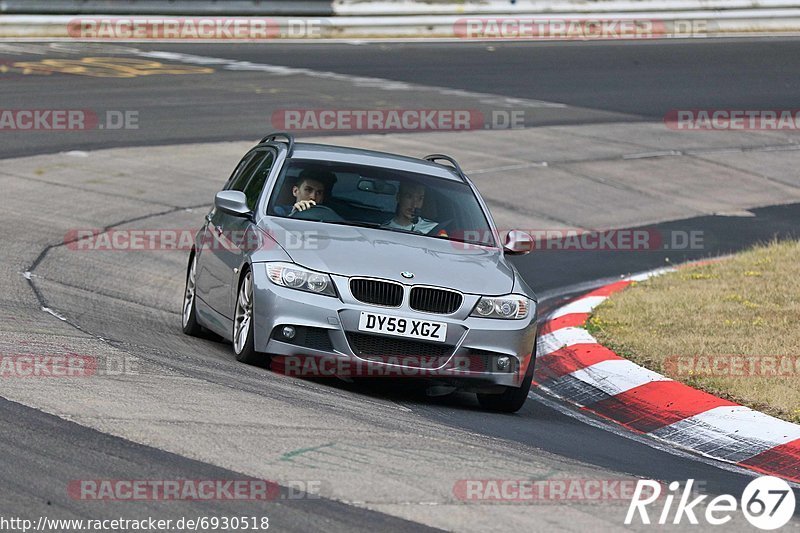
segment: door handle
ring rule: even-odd
[[[223,228],[220,226],[215,226],[215,229],[218,235],[221,236],[223,233]]]

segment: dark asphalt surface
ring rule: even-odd
[[[192,54],[319,69],[560,103],[628,114],[651,120],[674,108],[711,107],[759,108],[796,107],[800,76],[800,39],[626,43],[538,43],[470,44],[292,45],[136,45],[142,49],[184,51]],[[252,116],[269,117],[268,96],[264,75],[221,71],[205,78],[173,76],[120,79],[53,74],[47,77],[1,73],[2,108],[134,109],[154,127],[111,134],[107,132],[0,134],[0,158],[75,149],[256,138],[270,129],[267,118],[259,125]],[[0,515],[47,514],[97,518],[115,515],[115,505],[94,506],[69,499],[64,488],[68,481],[89,475],[96,478],[233,478],[235,473],[99,433],[25,407],[0,399],[0,454]],[[544,450],[622,472],[662,479],[704,479],[709,491],[738,494],[750,478],[660,451],[573,419],[537,401],[529,401],[518,415],[488,416],[475,405],[474,398],[459,395],[441,400],[421,399],[407,391],[373,391],[369,387],[353,389],[353,394],[396,395],[424,416],[441,424],[526,444],[534,452]],[[537,291],[548,292],[578,283],[613,277],[681,261],[726,253],[777,236],[800,236],[800,204],[753,210],[755,217],[702,217],[652,226],[655,231],[702,231],[706,245],[700,250],[655,250],[649,253],[540,251],[515,261],[529,282]],[[327,500],[254,504],[157,504],[126,505],[125,511],[138,518],[149,513],[160,518],[189,515],[265,513],[288,529],[315,530],[324,520],[326,529],[418,530],[421,526]],[[166,336],[179,334],[172,324],[157,324],[121,308],[115,322],[81,323],[87,330],[131,347],[148,347],[160,352],[185,349],[180,343],[164,344]],[[360,98],[288,81],[279,101],[317,103],[314,96]],[[222,361],[232,360],[228,346],[208,342],[208,353]],[[572,113],[565,124],[598,121],[594,114]],[[41,60],[43,56],[7,54],[4,61]],[[58,300],[45,302],[58,309]]]
[[[0,515],[6,519],[17,517],[38,521],[39,516],[64,520],[142,520],[151,517],[177,524],[180,519],[197,520],[201,517],[239,517],[256,518],[260,527],[264,516],[273,530],[302,532],[317,530],[323,523],[326,530],[342,532],[359,531],[438,531],[415,523],[317,497],[302,498],[300,493],[283,488],[269,491],[271,498],[263,501],[182,500],[118,501],[80,499],[70,483],[82,480],[256,480],[224,469],[105,434],[22,405],[0,398],[0,423],[4,428],[0,436]],[[79,528],[53,527],[46,531],[71,531]]]
[[[59,44],[58,51],[27,54],[0,46],[2,65],[56,59],[80,59],[84,57],[132,58],[123,48],[177,52],[201,56],[328,71],[521,98],[557,102],[570,106],[565,109],[527,109],[524,125],[575,124],[621,120],[660,120],[670,109],[701,108],[764,109],[797,107],[800,90],[800,38],[758,39],[694,40],[639,42],[369,44],[213,44],[121,43],[78,46],[74,43]],[[131,78],[90,77],[59,73],[47,75],[25,74],[16,66],[0,76],[3,109],[88,109],[103,115],[108,110],[131,110],[139,113],[140,130],[94,130],[75,132],[0,132],[0,158],[69,150],[121,146],[167,144],[206,141],[258,139],[272,129],[271,114],[275,109],[329,107],[352,109],[396,107],[418,108],[421,102],[412,91],[379,91],[362,87],[354,94],[350,86],[297,77],[276,77],[259,72],[220,70],[209,76],[150,75]],[[460,108],[478,103],[476,99],[452,99],[439,101]]]
[[[205,46],[201,55],[308,68],[361,76],[369,76],[525,98],[565,103],[569,105],[634,114],[651,119],[660,119],[669,109],[715,107],[750,108],[797,107],[800,82],[800,39],[771,39],[707,40],[700,39],[650,42],[492,43],[388,44],[361,46],[342,44],[326,45],[324,54],[312,45],[279,46]],[[199,54],[195,48],[185,45],[141,47]]]

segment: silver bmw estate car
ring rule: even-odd
[[[287,133],[269,134],[242,159],[215,200],[189,256],[182,314],[183,331],[198,336],[209,330],[232,342],[237,360],[250,364],[281,363],[285,369],[340,371],[351,376],[420,377],[434,388],[475,392],[482,407],[495,411],[516,412],[527,399],[534,370],[537,330],[537,302],[535,294],[505,256],[529,252],[533,243],[529,234],[512,230],[501,238],[488,209],[474,185],[452,158],[438,153],[419,159],[366,150],[297,142]]]

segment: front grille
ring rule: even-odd
[[[389,307],[399,307],[403,299],[403,289],[402,285],[393,282],[371,279],[355,278],[350,280],[350,288],[351,292],[356,299],[365,303]]]
[[[454,347],[450,345],[436,344],[393,337],[380,336],[361,333],[348,333],[347,338],[354,353],[363,359],[379,362],[398,364],[411,367],[434,368],[441,366],[449,359]]]
[[[413,287],[410,293],[410,307],[415,310],[425,312],[444,314],[449,314],[453,313],[459,309],[463,301],[463,296],[459,293],[454,291],[427,287]]]

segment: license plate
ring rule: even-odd
[[[403,337],[441,342],[445,342],[446,338],[447,324],[439,322],[396,317],[387,315],[365,312],[360,312],[359,331],[374,332]]]

